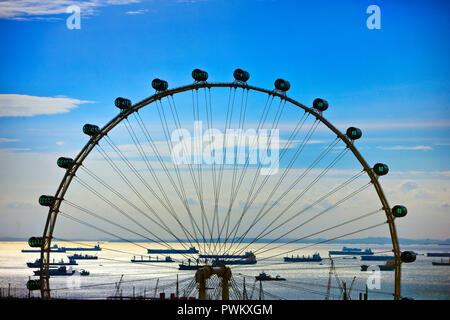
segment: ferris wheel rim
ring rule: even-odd
[[[338,129],[322,115],[322,112],[306,106],[296,100],[289,97],[284,93],[277,90],[271,90],[249,85],[245,82],[240,81],[230,82],[208,82],[199,82],[158,92],[133,105],[128,109],[122,110],[105,125],[100,130],[95,136],[91,137],[74,159],[73,165],[67,170],[60,183],[55,195],[55,201],[49,209],[43,235],[43,241],[41,249],[40,281],[41,285],[41,297],[44,299],[50,299],[51,297],[48,272],[49,268],[51,242],[56,221],[60,206],[75,174],[86,158],[103,137],[129,116],[143,108],[166,97],[180,93],[203,88],[241,88],[244,90],[259,92],[274,96],[286,101],[302,109],[312,115],[334,133],[336,134],[339,139],[345,143],[370,179],[382,204],[382,210],[385,212],[390,233],[393,249],[395,265],[394,291],[393,295],[396,300],[401,298],[401,255],[395,223],[389,204],[377,176],[349,137]]]

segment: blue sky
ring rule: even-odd
[[[5,156],[0,162],[12,161],[14,154],[28,153],[45,158],[45,154],[72,152],[81,149],[87,139],[81,133],[81,126],[87,122],[103,125],[117,113],[112,101],[118,96],[125,96],[136,102],[152,94],[150,83],[155,76],[168,80],[170,87],[191,83],[191,70],[198,67],[208,71],[211,81],[232,81],[232,71],[239,66],[250,72],[249,84],[272,89],[275,78],[281,77],[289,80],[292,85],[288,95],[309,106],[316,97],[324,97],[331,105],[325,116],[341,130],[353,124],[363,129],[362,152],[370,163],[381,161],[388,163],[393,171],[416,172],[416,176],[399,177],[398,184],[414,183],[424,189],[437,184],[430,180],[439,180],[439,189],[432,201],[444,226],[437,234],[442,238],[448,237],[448,214],[450,126],[449,35],[449,3],[445,1],[324,1],[216,0],[194,1],[159,0],[149,1],[72,1],[60,0],[32,6],[25,1],[0,1],[0,37],[3,43],[0,54],[0,148]],[[81,30],[67,30],[65,8],[72,3],[81,5]],[[381,8],[381,30],[369,30],[366,26],[366,8],[373,3]],[[28,116],[17,116],[11,104],[23,105],[28,103],[33,106],[23,112]],[[28,202],[11,194],[1,204]],[[4,175],[22,182],[21,169],[17,168],[17,175]],[[30,197],[43,192],[29,189]],[[432,230],[420,235],[433,237]],[[36,97],[42,97],[41,104],[37,103]],[[55,96],[64,99],[55,103]]]

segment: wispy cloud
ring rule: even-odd
[[[434,149],[430,146],[419,145],[417,146],[402,146],[384,147],[380,147],[382,146],[377,147],[378,149],[387,150],[418,150],[427,151],[432,150]]]
[[[140,10],[132,11],[127,11],[126,14],[131,15],[136,15],[143,14],[149,11],[148,9],[138,9]]]
[[[124,5],[142,2],[139,0],[90,0],[84,1],[62,0],[44,1],[22,0],[8,0],[4,1],[0,1],[0,19],[27,20],[56,20],[59,18],[51,17],[56,15],[65,14],[68,7],[72,5],[76,5],[80,7],[82,15],[91,15],[95,14],[98,7],[103,7],[113,5]]]
[[[4,138],[0,138],[0,143],[16,142],[20,141],[20,139],[16,139]]]
[[[94,103],[91,101],[86,101],[62,96],[52,97],[43,97],[15,94],[0,94],[0,117],[30,116],[66,113],[80,104],[89,103]]]

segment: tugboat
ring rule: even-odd
[[[269,275],[264,272],[263,272],[256,276],[255,275],[255,279],[258,281],[286,281],[286,279],[285,278],[281,278],[278,274],[276,277],[273,277]]]
[[[55,262],[54,258],[53,261],[54,262],[49,262],[48,265],[51,266],[61,266],[74,265],[78,265],[78,264],[75,260],[71,259],[69,259],[69,262],[65,262],[62,258],[59,262]],[[40,260],[41,259],[36,259],[35,262],[28,262],[27,265],[30,268],[40,268],[41,263]]]
[[[97,260],[98,258],[98,256],[88,255],[83,255],[75,253],[75,254],[67,257],[71,260]]]
[[[394,260],[390,260],[386,261],[385,265],[378,265],[378,267],[380,270],[381,271],[392,271],[395,269]],[[361,271],[367,271],[369,267],[368,265],[362,265],[361,267]]]
[[[432,265],[441,266],[449,266],[450,264],[450,259],[446,262],[442,261],[444,260],[442,258],[440,262],[432,262]]]
[[[329,251],[329,255],[372,255],[374,254],[370,248],[363,251],[362,249],[358,248],[349,248],[344,246],[342,250],[340,251]]]
[[[76,271],[71,269],[67,270],[66,267],[67,266],[62,266],[58,268],[53,268],[49,269],[49,276],[70,276],[74,274],[75,272]],[[35,272],[34,270],[34,275],[40,275],[40,270],[36,270]]]
[[[198,254],[199,252],[195,247],[191,247],[188,249],[147,249],[147,253],[150,254]]]
[[[131,260],[132,263],[145,263],[162,262],[176,262],[170,256],[166,256],[165,259],[159,259],[158,255],[156,258],[156,260],[151,258],[151,256],[148,257],[148,259],[143,259],[143,257],[142,255],[140,260],[139,260],[134,256]]]
[[[294,256],[288,257],[284,257],[284,262],[321,262],[322,260],[319,253],[315,253],[311,258],[311,256],[305,257],[306,256],[299,257],[297,254],[297,257],[292,257]]]

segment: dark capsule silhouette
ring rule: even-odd
[[[416,254],[414,252],[410,251],[405,251],[401,253],[401,257],[400,257],[402,262],[407,263],[411,263],[415,261],[416,259]]]
[[[132,105],[131,100],[121,97],[119,97],[115,99],[115,106],[120,109],[123,110],[129,109],[131,106]]]
[[[377,163],[373,168],[374,172],[379,176],[381,176],[386,175],[389,171],[389,169],[387,165],[382,163]]]
[[[42,237],[30,237],[28,241],[29,246],[34,248],[37,247],[41,247],[42,245]]]
[[[395,218],[396,217],[402,217],[406,216],[407,212],[407,208],[405,206],[399,205],[397,205],[393,207],[391,211]]]
[[[316,98],[313,102],[313,108],[319,111],[324,111],[328,109],[328,102],[325,100],[320,98]]]
[[[281,91],[284,92],[288,91],[290,88],[290,84],[287,80],[281,79],[277,79],[274,84],[276,89]]]
[[[154,89],[159,92],[164,91],[168,89],[168,82],[157,78],[153,80],[151,84]]]
[[[57,165],[61,168],[68,169],[71,167],[74,162],[74,160],[70,158],[63,157],[59,157],[57,161]]]
[[[97,135],[100,131],[100,128],[98,126],[90,124],[85,124],[83,127],[83,133],[87,134],[85,135],[93,136]]]
[[[194,69],[192,72],[192,76],[195,81],[202,82],[206,81],[208,78],[208,73],[205,71],[198,69]]]
[[[235,80],[244,82],[248,81],[250,76],[248,72],[241,69],[236,69],[233,74]]]
[[[352,140],[356,140],[362,137],[362,131],[358,128],[353,127],[349,127],[346,132],[346,135]]]
[[[39,204],[42,206],[47,206],[49,207],[53,205],[55,198],[53,196],[45,195],[41,195],[39,198]]]
[[[40,280],[28,280],[27,284],[26,285],[27,289],[30,290],[40,290],[41,286],[40,284]]]

